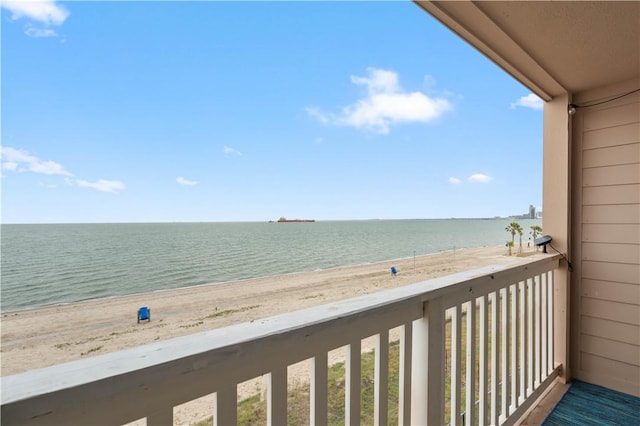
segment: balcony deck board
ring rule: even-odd
[[[640,398],[598,386],[579,381],[574,381],[569,389],[544,422],[542,426],[591,426],[614,425],[640,425]]]

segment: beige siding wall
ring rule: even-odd
[[[640,396],[640,93],[637,93],[609,103],[579,110],[572,120],[572,244],[575,268],[571,281],[571,361],[573,377],[635,395]],[[574,103],[581,105],[597,102],[639,87],[636,81],[575,95]]]

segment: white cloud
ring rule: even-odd
[[[397,73],[391,71],[370,67],[366,69],[370,77],[351,76],[351,80],[354,84],[367,86],[370,95],[374,95],[380,93],[397,93],[401,91],[399,84]]]
[[[11,20],[16,21],[24,18],[34,22],[40,26],[44,25],[44,28],[35,26],[30,22],[25,25],[25,33],[28,37],[37,38],[44,38],[59,37],[58,33],[49,27],[62,25],[69,15],[69,12],[62,6],[57,4],[55,0],[9,0],[0,2],[0,6],[12,12]],[[67,41],[62,38],[61,42]]]
[[[96,182],[89,182],[84,180],[72,178],[74,175],[68,171],[61,165],[53,161],[44,161],[24,150],[11,147],[0,147],[2,166],[2,170],[13,172],[30,172],[39,174],[64,176],[64,180],[67,185],[76,185],[82,187],[87,187],[104,192],[110,192],[114,193],[125,188],[125,185],[119,181],[110,181],[101,179]],[[53,187],[51,183],[47,187]]]
[[[486,183],[490,182],[493,178],[487,175],[483,174],[474,174],[470,176],[466,179],[470,182],[482,183]]]
[[[66,171],[63,166],[53,161],[44,161],[35,156],[31,155],[28,151],[14,148],[12,147],[1,147],[2,163],[2,170],[25,172],[31,172],[41,174],[52,175],[73,176],[70,172]]]
[[[242,156],[242,153],[239,151],[233,148],[225,146],[223,149],[224,154],[227,156]]]
[[[518,107],[523,107],[530,108],[536,110],[542,110],[544,105],[544,101],[536,95],[532,93],[528,94],[528,95],[521,97],[515,102],[511,104],[511,109]]]
[[[340,114],[326,113],[313,106],[305,108],[308,114],[324,124],[344,125],[376,132],[382,134],[389,134],[391,126],[404,123],[417,122],[425,123],[434,120],[453,108],[447,99],[430,97],[421,92],[406,92],[400,87],[398,74],[392,71],[373,68],[367,68],[367,77],[351,76],[351,81],[355,84],[367,87],[367,96],[343,108]]]
[[[35,28],[31,26],[27,26],[25,32],[26,35],[33,38],[57,37],[58,37],[58,33],[55,31],[51,29],[47,29]]]
[[[100,179],[95,182],[90,182],[78,179],[76,180],[76,184],[81,187],[86,187],[94,189],[103,192],[107,192],[114,193],[125,188],[124,182],[116,181],[111,181]]]
[[[448,180],[449,183],[452,184],[457,185],[461,183],[462,181],[459,179],[454,177],[450,177]]]
[[[41,0],[37,1],[29,0],[14,1],[8,0],[1,1],[1,6],[12,12],[11,20],[18,20],[24,17],[31,20],[37,21],[46,25],[62,25],[69,15],[69,13],[63,6],[56,4],[56,0]]]
[[[195,181],[192,181],[188,180],[183,177],[179,176],[176,180],[179,184],[188,186],[192,186],[197,184],[199,182]]]
[[[17,171],[18,167],[18,163],[14,162],[4,161],[2,163],[2,169],[4,170],[13,171]]]

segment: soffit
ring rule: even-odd
[[[547,1],[479,1],[436,1],[432,2],[416,1],[420,6],[544,99],[548,100],[564,92],[574,93],[640,77],[640,1],[619,2]]]

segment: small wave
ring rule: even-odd
[[[464,220],[382,221],[321,222],[312,227],[290,227],[251,223],[147,224],[40,225],[36,228],[20,225],[3,225],[1,311],[122,295],[181,287],[243,280],[276,275],[287,275],[307,271],[321,271],[353,265],[381,262],[448,250],[453,247],[504,246],[506,220]],[[520,222],[524,229],[540,221]]]

